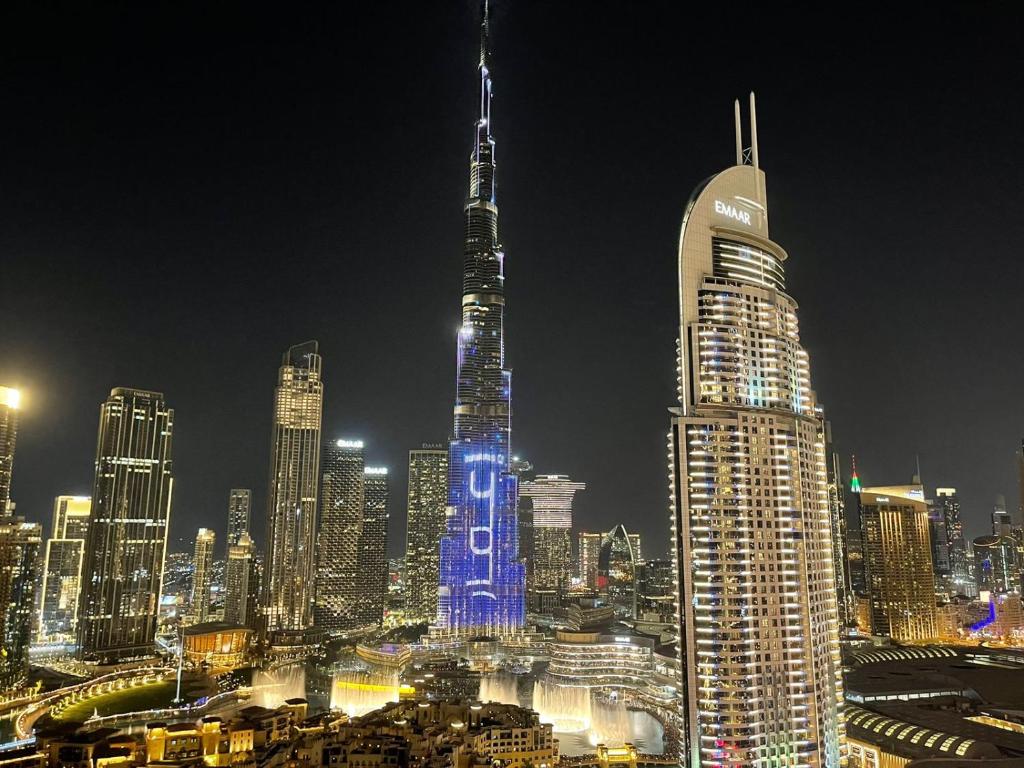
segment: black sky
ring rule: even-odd
[[[1014,451],[1024,431],[1021,409],[1024,254],[1020,10],[981,3],[939,14],[936,6],[793,14],[723,4],[559,3],[498,0],[494,30],[495,121],[502,234],[507,253],[507,357],[513,368],[513,444],[543,472],[564,472],[589,483],[577,506],[580,527],[606,529],[621,521],[640,529],[650,555],[667,548],[665,409],[673,403],[677,238],[683,207],[694,185],[732,161],[732,98],[757,91],[762,165],[767,173],[773,237],[789,251],[788,273],[817,390],[845,456],[855,451],[865,484],[907,482],[919,453],[926,484],[959,487],[971,535],[982,534],[995,493],[1017,506]],[[52,6],[4,19],[0,50],[0,382],[27,389],[13,479],[19,512],[48,522],[53,495],[90,492],[99,404],[114,385],[162,390],[176,411],[174,537],[190,540],[200,524],[222,529],[229,487],[254,487],[257,518],[264,514],[272,394],[279,357],[290,344],[316,337],[325,359],[325,437],[363,437],[370,460],[393,468],[392,553],[404,548],[406,450],[447,436],[451,423],[460,288],[462,217],[475,97],[475,7],[467,2],[412,4],[278,5],[272,12],[215,4],[57,10]]]

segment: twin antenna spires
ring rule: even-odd
[[[755,94],[751,92],[749,96],[750,136],[751,144],[749,148],[743,148],[740,102],[737,98],[734,103],[736,158],[736,165],[753,165],[754,169],[759,169],[757,128]]]

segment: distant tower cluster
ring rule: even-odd
[[[742,146],[739,102],[736,106],[736,164],[699,184],[686,205],[679,245],[680,331],[678,357],[679,407],[675,409],[668,440],[672,518],[680,624],[680,660],[683,673],[683,763],[692,767],[755,766],[781,760],[789,764],[838,768],[843,752],[843,687],[839,639],[839,612],[823,418],[811,387],[809,356],[800,344],[796,302],[786,293],[786,251],[769,238],[766,178],[759,164],[754,95],[750,98],[750,148]],[[800,674],[794,674],[792,659],[800,659]]]
[[[174,429],[174,411],[167,407],[162,393],[116,387],[101,407],[91,511],[86,538],[77,629],[79,652],[84,658],[102,661],[117,661],[151,653],[156,632],[172,496],[172,441]]]
[[[408,472],[408,493],[405,577],[406,617],[412,621],[423,622],[433,621],[437,613],[437,596],[439,573],[439,551],[441,539],[445,531],[448,490],[448,450],[439,444],[424,444],[422,448],[409,451]]]
[[[274,417],[265,545],[266,557],[263,618],[268,632],[306,630],[313,625],[314,590],[316,570],[316,527],[320,461],[321,426],[323,402],[322,360],[314,340],[290,348],[283,356],[274,401]]]

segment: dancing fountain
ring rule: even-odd
[[[493,702],[506,704],[519,705],[518,686],[518,679],[514,674],[498,672],[488,674],[481,677],[478,698],[482,703]]]
[[[554,731],[565,733],[575,733],[589,729],[591,722],[590,692],[588,688],[564,686],[552,682],[542,677],[534,683],[532,708],[538,712],[541,722],[552,724]]]
[[[620,746],[633,738],[630,715],[622,699],[614,696],[610,697],[601,696],[592,698],[590,703],[591,719],[588,736],[592,745],[603,744],[611,746]]]
[[[342,670],[334,673],[331,694],[331,710],[343,710],[349,717],[358,717],[392,702],[399,702],[399,680],[397,672],[377,672]]]
[[[306,694],[306,675],[304,667],[300,664],[291,664],[277,669],[254,671],[252,684],[253,690],[253,703],[271,709],[277,708],[290,698],[304,698]]]

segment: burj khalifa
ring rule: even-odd
[[[525,571],[518,557],[516,513],[517,479],[510,471],[510,371],[505,368],[503,322],[504,303],[504,255],[498,233],[498,212],[495,183],[495,144],[492,134],[491,109],[492,86],[489,68],[489,8],[484,0],[481,16],[479,72],[479,112],[470,160],[469,187],[465,208],[465,224],[462,323],[458,334],[457,381],[453,436],[449,451],[449,491],[446,533],[441,542],[437,629],[457,635],[504,635],[517,631],[524,622]]]

